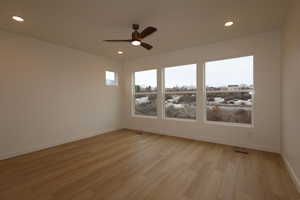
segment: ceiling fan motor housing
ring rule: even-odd
[[[132,40],[140,40],[140,35],[138,31],[134,31],[132,34]]]
[[[138,30],[139,29],[139,25],[137,24],[133,24],[132,26],[134,30]]]

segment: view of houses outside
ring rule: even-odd
[[[244,57],[219,61],[215,61],[206,63],[205,75],[206,89],[206,120],[208,121],[225,122],[247,124],[252,124],[252,112],[254,91],[253,80],[253,56],[247,56],[249,57]]]
[[[252,56],[208,62],[205,65],[205,81],[206,109],[205,117],[207,121],[247,124],[252,124],[253,100],[254,95],[253,74],[253,56]],[[165,118],[196,119],[196,107],[197,97],[196,93],[197,87],[197,68],[196,64],[182,66],[170,67],[164,69],[164,86],[163,91]],[[157,116],[157,70],[149,70],[134,73],[134,112],[136,115]]]

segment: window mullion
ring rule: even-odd
[[[165,91],[164,94],[195,94],[198,92],[196,91],[181,91],[171,92]]]
[[[159,119],[163,119],[163,98],[164,100],[163,95],[164,81],[163,77],[163,73],[164,69],[161,68],[157,70],[157,107],[158,117]]]

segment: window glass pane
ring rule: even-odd
[[[206,96],[206,117],[207,121],[228,122],[233,123],[252,124],[252,111],[254,91],[253,80],[253,56],[247,56],[249,57],[244,57],[210,62],[206,63],[205,70]]]
[[[157,95],[155,94],[146,94],[144,95],[138,94],[134,96],[135,102],[135,114],[138,115],[155,116],[157,116],[157,103],[156,105]]]
[[[167,118],[172,118],[191,119],[196,119],[196,94],[166,94],[165,97],[165,114]]]
[[[252,98],[253,92],[236,92],[232,93],[228,92],[223,93],[221,92],[219,93],[207,93],[207,120],[210,121],[228,122],[235,123],[240,123],[251,124],[252,118],[251,120],[252,104],[253,106]]]
[[[152,92],[157,90],[157,70],[147,70],[145,71],[135,72],[134,74],[134,78],[135,84],[134,82],[135,87],[135,91],[136,93],[141,92]]]
[[[253,89],[253,56],[248,56],[246,57],[236,58],[217,61],[207,62],[205,70],[205,81],[207,90],[220,90],[243,89],[249,89],[249,88]]]
[[[196,91],[196,79],[197,75],[196,64],[190,64],[192,65],[187,65],[172,67],[165,68],[165,91]]]
[[[117,85],[116,74],[115,72],[107,71],[106,72],[106,85]]]
[[[106,80],[115,80],[115,72],[106,71]]]

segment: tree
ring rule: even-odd
[[[135,92],[141,92],[141,87],[139,85],[135,85]]]

